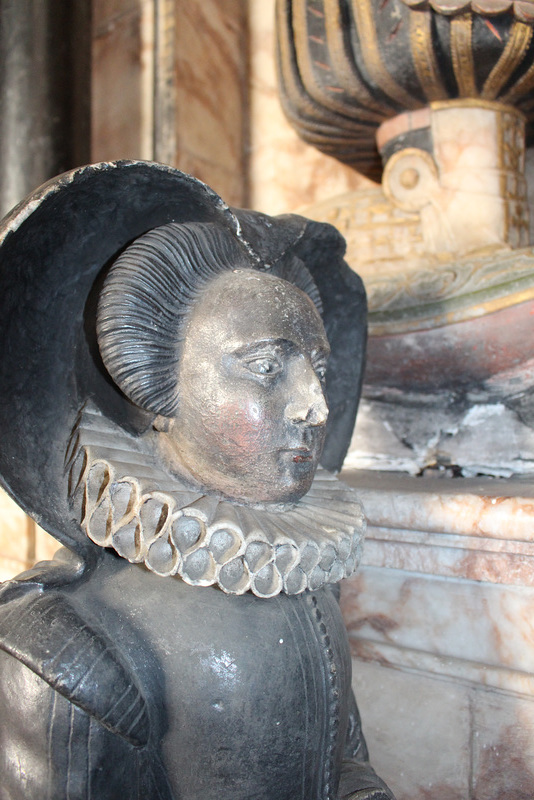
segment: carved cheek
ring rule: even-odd
[[[229,402],[217,409],[217,414],[209,421],[210,435],[221,442],[227,458],[239,460],[244,457],[249,462],[262,452],[271,450],[273,445],[269,409],[264,405],[253,399],[243,399]]]
[[[249,459],[269,447],[269,442],[271,434],[267,409],[256,401],[251,399],[232,403],[226,408],[226,432],[225,437],[228,444],[236,456],[240,455],[245,456]]]

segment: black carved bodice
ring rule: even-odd
[[[95,579],[80,587],[73,599],[89,608],[102,607],[97,623],[112,631],[114,617],[125,621],[115,641],[123,650],[132,651],[129,629],[134,626],[163,677],[161,685],[141,679],[152,693],[161,691],[166,718],[161,726],[163,759],[175,796],[187,800],[201,797],[222,800],[299,800],[324,800],[335,796],[346,735],[351,670],[347,639],[337,602],[330,588],[292,597],[282,595],[265,601],[249,594],[231,597],[212,587],[190,587],[178,579],[162,579],[147,572],[145,568],[111,560],[101,574],[102,587]]]
[[[216,800],[335,800],[341,775],[344,796],[373,800],[393,798],[369,766],[350,687],[351,667],[346,633],[333,589],[328,587],[298,595],[261,599],[249,594],[232,597],[213,587],[190,587],[179,579],[158,577],[105,551],[98,565],[81,578],[67,579],[55,562],[5,586],[0,596],[0,700],[6,711],[0,722],[0,800]]]

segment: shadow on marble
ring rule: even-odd
[[[390,785],[398,800],[468,800],[469,796],[466,790],[469,781],[470,759],[469,753],[470,723],[469,692],[464,687],[426,677],[384,668],[378,665],[353,661],[353,685],[358,695],[363,724],[371,756],[378,771]]]
[[[534,794],[534,702],[528,699],[505,696],[489,692],[477,691],[474,701],[473,769],[473,800],[531,800]]]

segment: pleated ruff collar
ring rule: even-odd
[[[132,563],[144,563],[148,569],[162,577],[177,576],[189,584],[201,586],[215,585],[228,594],[242,594],[249,591],[261,598],[272,597],[282,592],[292,595],[333,583],[352,574],[360,561],[365,524],[362,509],[355,492],[325,470],[319,468],[309,492],[288,511],[259,510],[232,503],[219,496],[197,493],[162,468],[155,454],[154,433],[139,438],[132,436],[93,409],[86,407],[81,412],[73,431],[67,455],[69,493],[83,529],[92,541],[102,547],[111,548]]]

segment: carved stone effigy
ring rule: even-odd
[[[356,569],[365,525],[356,493],[333,477],[348,448],[358,401],[365,342],[365,296],[359,279],[343,263],[344,242],[335,229],[294,216],[277,218],[230,209],[204,184],[171,168],[139,162],[118,162],[81,168],[51,181],[20,205],[3,223],[0,330],[0,475],[11,495],[66,547],[53,558],[3,585],[0,594],[0,797],[4,800],[153,798],[301,800],[393,800],[393,794],[371,768],[351,685],[351,661],[335,583]]]

